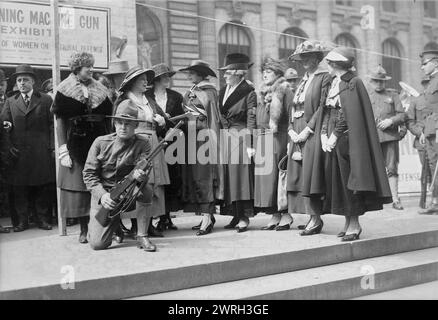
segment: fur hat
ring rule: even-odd
[[[91,67],[93,66],[95,61],[94,57],[91,53],[85,52],[75,52],[71,55],[70,59],[69,64],[71,71],[74,71],[82,67]]]
[[[287,67],[285,65],[282,61],[273,59],[271,58],[265,58],[261,66],[261,70],[263,73],[263,70],[268,69],[272,70],[274,72],[283,76]]]

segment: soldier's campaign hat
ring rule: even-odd
[[[145,120],[142,120],[138,119],[138,109],[136,105],[129,99],[126,99],[121,102],[117,107],[116,112],[114,116],[106,116],[109,118],[116,119],[133,121],[138,122],[145,122]]]
[[[288,60],[302,60],[302,56],[308,54],[312,53],[313,54],[317,54],[319,59],[322,61],[324,55],[327,51],[327,49],[320,43],[322,42],[316,41],[306,40],[298,45],[293,54],[289,56]]]
[[[172,70],[164,63],[160,63],[151,67],[151,68],[154,72],[155,73],[154,80],[159,77],[166,74],[170,77],[174,76],[176,72]]]
[[[191,64],[188,67],[178,70],[183,72],[186,71],[191,71],[189,70],[195,71],[203,75],[204,76],[208,76],[217,77],[215,73],[211,68],[208,62],[201,60],[192,60]]]
[[[232,54],[228,54],[225,58],[225,66],[221,68],[218,68],[218,70],[248,70],[253,64],[247,55],[240,53],[230,53]]]
[[[387,75],[386,70],[380,65],[378,65],[375,70],[371,71],[368,75],[369,78],[374,80],[378,80],[387,81],[393,78],[388,76]]]
[[[7,81],[8,79],[5,75],[4,71],[1,69],[0,70],[0,82]]]
[[[300,78],[299,77],[297,71],[293,68],[288,68],[285,73],[284,78],[285,76],[286,80],[291,80]]]
[[[136,67],[131,68],[126,74],[122,82],[118,91],[123,92],[126,90],[128,84],[130,84],[134,79],[143,74],[146,74],[148,84],[151,83],[151,82],[155,75],[154,71],[150,69],[144,69],[139,66],[134,66]]]
[[[104,72],[103,75],[123,74],[124,74],[129,70],[129,66],[128,61],[124,60],[113,60],[115,61],[111,61],[109,66],[108,71]]]
[[[23,65],[18,65],[15,72],[12,76],[15,78],[19,75],[26,74],[30,75],[35,78],[36,76],[36,75],[33,70],[33,69],[30,65],[26,64],[21,64]]]

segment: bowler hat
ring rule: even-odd
[[[153,70],[149,69],[144,69],[139,66],[137,66],[132,68],[126,73],[124,78],[120,86],[119,91],[123,92],[126,90],[126,86],[136,78],[142,74],[146,74],[147,78],[147,82],[150,83],[154,77],[155,74]]]
[[[320,55],[321,60],[323,59],[324,53],[328,50],[320,43],[322,42],[316,41],[306,40],[298,45],[293,54],[289,56],[288,60],[302,60],[302,55],[310,54],[311,53],[315,53]]]
[[[216,77],[216,76],[215,72],[211,69],[209,63],[205,61],[201,60],[192,60],[191,64],[187,67],[179,70],[180,71],[195,71],[203,75],[204,76],[209,76]]]
[[[145,120],[142,120],[138,119],[138,109],[136,105],[129,99],[124,99],[117,107],[117,108],[116,112],[114,116],[106,116],[109,118],[124,120],[134,121],[139,122],[145,122]]]
[[[380,65],[378,65],[376,69],[369,73],[368,77],[371,79],[375,80],[379,80],[386,81],[392,79],[391,77],[387,76],[386,70]]]
[[[248,70],[253,64],[247,55],[240,53],[230,53],[232,54],[228,54],[225,58],[225,66],[221,68],[218,68],[218,70]]]
[[[159,77],[166,74],[170,77],[172,77],[176,72],[171,70],[165,63],[161,63],[151,67],[151,68],[155,73],[155,75],[153,79],[154,80]]]
[[[297,71],[293,68],[288,68],[286,71],[284,76],[286,80],[291,80],[300,78],[299,77]]]
[[[103,75],[123,74],[124,74],[129,70],[129,66],[127,61],[125,60],[113,60],[115,61],[111,61],[109,67],[108,71],[104,72]]]
[[[8,79],[5,75],[4,71],[1,69],[0,70],[0,82],[7,81]]]
[[[16,68],[16,72],[11,76],[16,77],[19,75],[24,74],[32,75],[30,76],[36,77],[36,76],[31,66],[27,64],[21,64],[23,65],[18,65]]]

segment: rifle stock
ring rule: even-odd
[[[164,148],[167,144],[168,138],[173,135],[173,132],[181,127],[184,121],[180,121],[168,132],[165,137],[152,151],[145,160],[139,161],[135,167],[123,180],[119,182],[111,189],[110,194],[112,200],[119,202],[116,208],[112,210],[107,209],[101,206],[95,217],[98,222],[104,227],[108,226],[113,219],[123,212],[124,205],[133,201],[132,196],[126,194],[127,190],[137,182],[133,178],[133,172],[137,169],[144,170],[148,178],[153,166],[152,161]]]

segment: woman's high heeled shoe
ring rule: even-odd
[[[302,236],[306,236],[318,234],[320,233],[322,229],[324,224],[322,220],[321,219],[321,223],[309,229],[305,229],[300,232],[301,237]]]
[[[273,230],[277,228],[278,224],[271,224],[273,225],[268,225],[261,228],[261,230]]]
[[[342,241],[346,242],[347,241],[353,241],[358,240],[362,231],[362,229],[360,229],[358,233],[354,233],[346,235],[343,236],[341,240]]]
[[[337,236],[338,237],[344,237],[346,233],[345,231],[342,231],[338,233]]]
[[[199,231],[195,234],[198,236],[206,235],[212,232],[213,230],[214,225],[216,221],[216,220],[212,214],[211,218],[211,222],[207,227],[205,230],[199,229]]]

